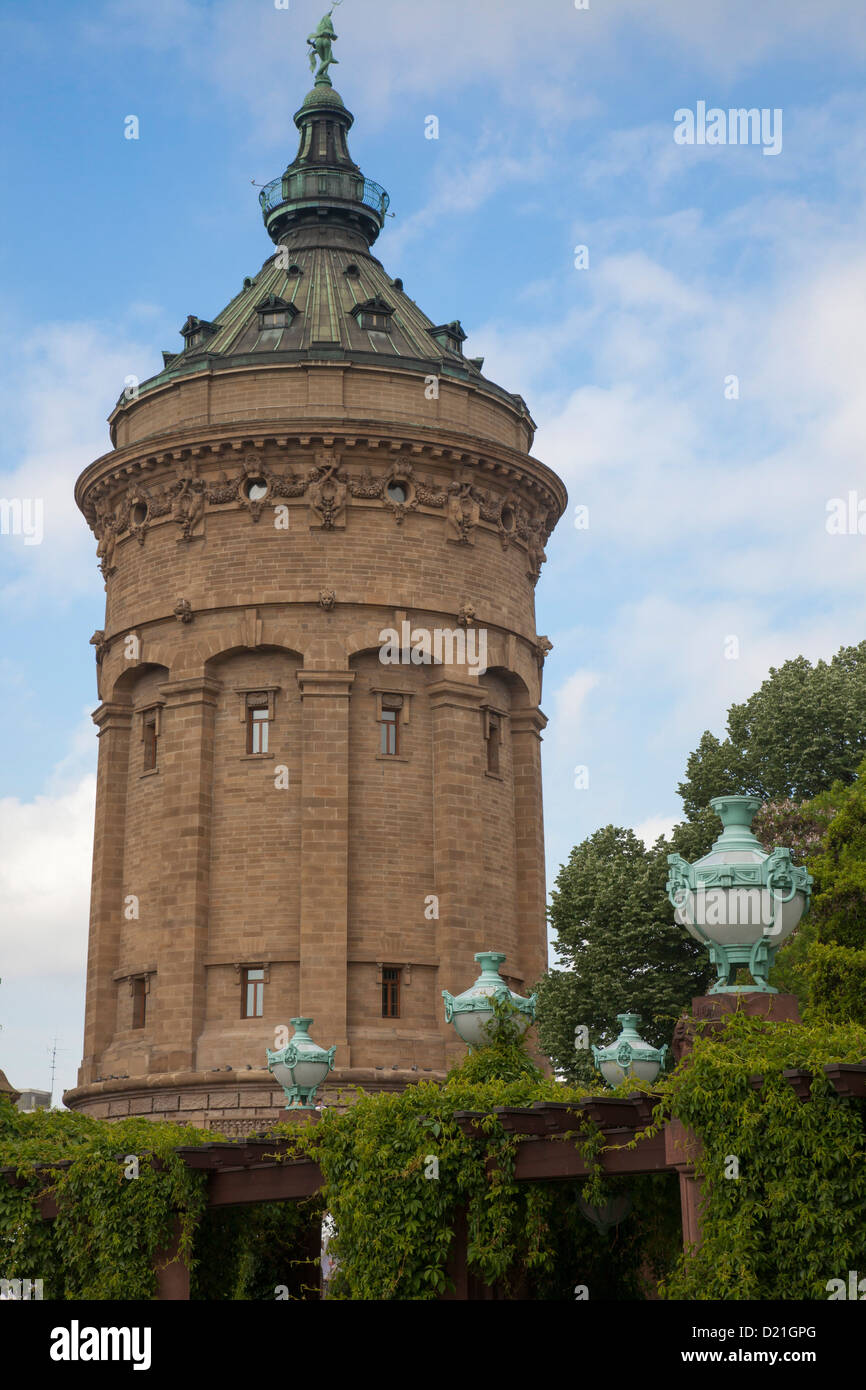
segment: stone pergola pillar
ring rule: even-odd
[[[710,1034],[722,1027],[725,1016],[738,1010],[747,1016],[761,1018],[767,1021],[801,1022],[796,997],[790,994],[756,992],[710,994],[693,998],[691,1017],[684,1016],[678,1021],[674,1033],[672,1052],[677,1064],[688,1061],[698,1026],[703,1025]],[[701,1143],[698,1137],[678,1120],[672,1118],[665,1127],[665,1151],[667,1164],[676,1170],[679,1176],[683,1241],[684,1249],[701,1245],[701,1186],[695,1175],[694,1161],[701,1154]]]
[[[314,1018],[315,1036],[327,1046],[338,1045],[338,1068],[350,1067],[347,1005],[349,827],[349,701],[355,672],[344,670],[302,670],[297,673],[302,702],[301,871],[299,1013]]]

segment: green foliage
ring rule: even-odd
[[[588,1118],[576,1140],[595,1176],[592,1183],[536,1184],[514,1181],[515,1138],[506,1132],[492,1110],[497,1106],[526,1106],[537,1100],[576,1100],[591,1092],[588,1087],[566,1087],[539,1074],[519,1041],[512,1037],[476,1051],[450,1073],[444,1086],[422,1081],[399,1094],[360,1094],[343,1115],[326,1110],[319,1124],[302,1131],[286,1128],[296,1152],[307,1152],[319,1162],[325,1179],[323,1200],[337,1227],[329,1248],[338,1261],[330,1296],[345,1300],[432,1300],[454,1287],[448,1262],[457,1222],[467,1222],[469,1272],[509,1298],[574,1299],[574,1285],[585,1282],[596,1292],[605,1287],[613,1298],[644,1297],[651,1268],[669,1269],[679,1238],[677,1184],[648,1178],[638,1181],[632,1215],[613,1233],[601,1237],[578,1210],[582,1194],[600,1203],[618,1187],[602,1179],[598,1155],[604,1140]],[[461,1111],[479,1112],[475,1136],[465,1135],[454,1117]]]
[[[709,811],[695,822],[676,826],[669,842],[662,837],[649,851],[632,831],[607,825],[572,850],[568,863],[561,868],[551,897],[550,920],[556,933],[555,950],[566,969],[553,969],[538,983],[538,1035],[543,1049],[567,1079],[589,1081],[595,1076],[590,1053],[575,1050],[575,1027],[585,1025],[594,1042],[608,1043],[617,1035],[616,1014],[630,1010],[642,1015],[641,1035],[656,1046],[669,1039],[675,1019],[695,994],[702,993],[710,975],[707,953],[677,925],[665,891],[668,853],[675,849],[692,859],[706,852],[719,830],[718,823]]]
[[[695,1169],[703,1188],[702,1245],[689,1259],[682,1257],[661,1290],[667,1298],[789,1300],[827,1298],[826,1281],[866,1266],[866,1165],[864,1161],[863,1101],[839,1099],[822,1070],[825,1062],[854,1062],[866,1058],[866,1028],[851,1025],[831,1027],[765,1022],[736,1013],[720,1032],[697,1040],[690,1062],[665,1080],[661,1120],[674,1116],[696,1133],[704,1147]],[[802,1068],[812,1073],[811,1100],[802,1103],[782,1073],[787,1068]],[[749,1078],[761,1074],[764,1086],[756,1091]],[[738,1160],[739,1178],[731,1177],[731,1156]]]
[[[810,859],[809,866],[816,880],[805,949],[800,958],[800,974],[808,986],[810,1007],[816,1017],[866,1023],[866,758],[858,769],[858,779],[849,787],[836,786],[831,794],[838,809],[826,828],[819,852]]]
[[[446,1078],[447,1082],[461,1082],[465,1084],[482,1084],[489,1081],[543,1080],[544,1075],[529,1055],[524,1042],[524,1028],[521,1022],[522,1015],[507,999],[493,997],[489,1002],[494,1016],[487,1028],[488,1042],[484,1047],[469,1052],[468,1056],[453,1067]]]
[[[23,1114],[4,1098],[0,1100],[0,1167],[14,1166],[21,1186],[0,1183],[0,1238],[3,1244],[3,1277],[42,1277],[45,1298],[90,1299],[152,1299],[157,1291],[153,1259],[169,1249],[179,1217],[180,1254],[192,1260],[192,1239],[206,1201],[203,1175],[188,1170],[173,1150],[179,1145],[200,1144],[217,1137],[197,1129],[136,1119],[110,1124],[85,1116],[54,1111]],[[36,1196],[47,1189],[56,1199],[58,1214],[53,1223],[42,1222]],[[139,1177],[126,1178],[124,1171],[126,1155],[139,1155]]]
[[[767,800],[792,799],[799,803],[829,789],[835,781],[850,785],[866,749],[866,641],[855,647],[841,648],[829,663],[820,661],[813,667],[803,655],[770,670],[769,677],[747,701],[730,706],[727,723],[728,737],[722,742],[706,731],[697,748],[688,758],[686,780],[679,787],[687,817],[691,819],[715,796],[726,793],[750,793]]]
[[[0,1163],[15,1162],[25,1186],[0,1185],[0,1224],[4,1277],[42,1277],[47,1297],[153,1298],[152,1256],[167,1246],[175,1210],[183,1213],[186,1253],[193,1266],[192,1296],[201,1299],[272,1299],[281,1283],[297,1298],[314,1288],[319,1221],[327,1209],[336,1223],[330,1251],[339,1260],[330,1295],[342,1300],[432,1300],[453,1288],[449,1258],[457,1225],[466,1222],[469,1271],[505,1298],[571,1301],[582,1284],[592,1299],[639,1299],[654,1295],[688,1300],[825,1298],[827,1281],[866,1266],[866,1175],[862,1102],[837,1097],[822,1070],[826,1061],[856,1061],[866,1056],[866,1026],[768,1023],[734,1014],[719,1031],[698,1039],[689,1062],[658,1082],[654,1130],[674,1118],[696,1134],[702,1145],[696,1170],[705,1192],[702,1247],[688,1259],[681,1258],[678,1180],[672,1172],[620,1179],[603,1173],[604,1137],[585,1114],[579,1131],[561,1142],[576,1144],[588,1168],[586,1181],[518,1184],[513,1173],[518,1141],[500,1123],[495,1107],[581,1099],[591,1088],[558,1083],[539,1074],[512,1035],[472,1054],[440,1085],[423,1081],[399,1094],[358,1095],[344,1113],[326,1109],[317,1125],[278,1127],[294,1155],[307,1153],[321,1165],[325,1187],[314,1201],[204,1212],[203,1176],[185,1170],[171,1148],[209,1140],[205,1133],[140,1120],[115,1125],[57,1112],[24,1117],[0,1100]],[[61,1214],[55,1223],[41,1223],[33,1197],[47,1182],[34,1165],[70,1161],[53,1181]],[[598,1208],[627,1192],[632,1208],[617,1227],[603,1234],[588,1221],[583,1202]],[[782,1073],[795,1066],[812,1073],[811,1100],[802,1103]],[[143,1157],[139,1179],[124,1179],[121,1157],[134,1151]],[[473,1113],[474,1131],[466,1134],[456,1120],[460,1111]],[[731,1155],[739,1161],[739,1178],[728,1177]],[[626,1080],[620,1094],[648,1087]]]
[[[267,1301],[275,1299],[277,1287],[286,1287],[290,1299],[299,1299],[319,1288],[320,1274],[317,1262],[320,1254],[322,1205],[320,1197],[303,1201],[267,1202],[246,1205],[241,1208],[211,1208],[204,1213],[196,1232],[194,1250],[195,1265],[190,1288],[190,1299],[208,1301]]]

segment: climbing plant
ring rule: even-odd
[[[188,1169],[174,1151],[177,1146],[204,1143],[219,1136],[191,1128],[136,1119],[111,1124],[82,1115],[52,1111],[21,1114],[4,1098],[0,1099],[0,1167],[14,1167],[18,1186],[0,1182],[0,1234],[3,1278],[42,1278],[44,1298],[147,1299],[156,1296],[155,1260],[170,1248],[177,1229],[180,1256],[193,1263],[193,1235],[206,1203],[203,1175]],[[37,1196],[48,1191],[58,1203],[54,1222],[42,1221]]]
[[[329,1295],[342,1300],[431,1300],[450,1291],[456,1274],[450,1263],[455,1231],[465,1222],[468,1271],[504,1297],[544,1300],[616,1298],[757,1299],[827,1298],[827,1281],[866,1268],[866,1175],[862,1102],[836,1095],[823,1069],[826,1062],[856,1062],[866,1057],[866,1026],[771,1023],[734,1013],[718,1031],[697,1038],[691,1060],[654,1084],[657,1101],[649,1133],[676,1118],[701,1142],[696,1171],[705,1191],[701,1250],[682,1257],[677,1177],[665,1172],[627,1179],[604,1173],[605,1137],[583,1111],[578,1129],[554,1142],[578,1146],[589,1174],[581,1181],[538,1183],[515,1180],[516,1139],[503,1125],[495,1109],[611,1093],[599,1084],[563,1084],[541,1073],[513,1031],[471,1054],[440,1084],[422,1081],[398,1094],[347,1094],[345,1109],[327,1108],[317,1124],[276,1126],[275,1133],[290,1139],[287,1156],[309,1155],[322,1167],[323,1187],[316,1200],[207,1212],[203,1175],[187,1169],[173,1149],[220,1136],[140,1119],[113,1124],[64,1113],[22,1115],[0,1099],[0,1166],[13,1165],[20,1185],[0,1184],[0,1275],[44,1279],[46,1298],[138,1299],[156,1296],[154,1258],[168,1249],[179,1213],[181,1252],[192,1267],[192,1297],[217,1300],[315,1296],[319,1222],[327,1209],[336,1225],[329,1252],[338,1260]],[[35,1199],[49,1185],[58,1203],[57,1221],[42,1222]],[[810,1079],[810,1100],[801,1102],[783,1072],[802,1067]],[[631,1210],[605,1226],[607,1205],[627,1195]],[[138,1178],[127,1176],[131,1155],[138,1157]],[[649,1088],[626,1080],[619,1093]]]
[[[746,1299],[779,1300],[827,1298],[827,1282],[851,1269],[866,1269],[866,1167],[864,1150],[863,1101],[838,1097],[824,1071],[826,1062],[857,1062],[866,1058],[866,1028],[854,1025],[814,1026],[766,1022],[735,1013],[718,1033],[698,1039],[688,1065],[680,1067],[664,1084],[658,1124],[674,1116],[695,1133],[703,1146],[695,1167],[703,1190],[702,1241],[699,1251],[679,1258],[675,1269],[661,1285],[664,1296],[679,1299]],[[802,1069],[809,1074],[810,1099],[802,1102],[783,1073],[787,1069]]]

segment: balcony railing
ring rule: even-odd
[[[356,197],[366,206],[377,212],[383,219],[390,204],[389,193],[380,185],[371,179],[364,179],[362,186],[359,180],[356,184]],[[265,216],[286,202],[295,200],[285,198],[283,194],[283,180],[280,176],[267,184],[260,190],[259,197],[260,205]],[[322,196],[317,188],[317,193],[308,196]]]

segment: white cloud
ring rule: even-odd
[[[5,384],[10,409],[0,451],[0,498],[42,499],[45,534],[41,544],[27,546],[21,536],[0,536],[0,559],[3,563],[0,599],[24,609],[35,608],[41,599],[62,602],[80,593],[101,594],[103,584],[96,565],[96,543],[74,501],[73,490],[78,473],[111,447],[106,420],[129,374],[143,380],[153,372],[153,350],[125,335],[109,334],[97,323],[47,323],[3,355],[11,364]]]
[[[660,836],[669,837],[674,826],[682,819],[681,815],[658,815],[647,818],[634,826],[634,832],[637,838],[642,839],[647,849],[651,849]]]
[[[31,802],[8,797],[0,800],[0,842],[4,847],[0,864],[0,938],[4,978],[46,975],[78,975],[86,958],[96,777],[90,772],[71,781],[66,779],[49,794],[37,795]]]
[[[584,705],[590,692],[599,684],[599,677],[595,672],[579,671],[574,673],[560,686],[553,693],[556,713],[555,720],[557,729],[574,728],[580,724],[583,714]]]

